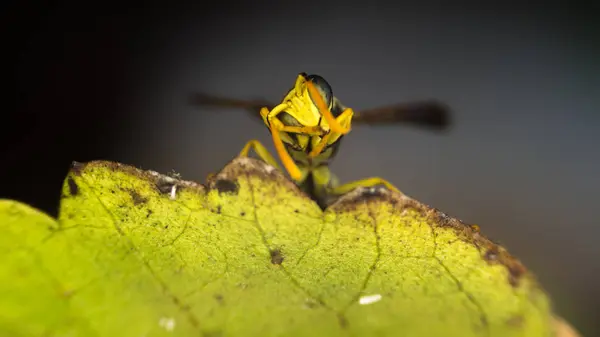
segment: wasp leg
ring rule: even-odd
[[[280,133],[284,127],[283,123],[276,118],[277,114],[284,110],[283,109],[281,104],[270,112],[265,108],[261,109],[261,117],[268,119],[270,129],[275,148],[285,168],[293,180],[297,182],[302,179],[302,173],[286,149],[280,135]]]
[[[277,162],[266,148],[265,146],[261,144],[258,140],[250,140],[246,144],[238,156],[243,157],[247,157],[250,150],[253,149],[263,161],[272,166],[273,166],[279,170],[281,169]]]
[[[347,134],[350,130],[350,125],[342,126],[340,123],[341,120],[352,116],[353,112],[352,109],[347,108],[337,119],[333,117],[332,113],[328,108],[326,103],[324,102],[315,85],[311,82],[307,82],[307,88],[315,102],[319,111],[324,117],[328,123],[332,131],[338,133],[343,134]],[[341,118],[344,113],[347,114]]]
[[[314,157],[318,156],[327,145],[336,142],[342,134],[336,132],[332,130],[333,132],[328,133],[322,137],[319,143],[309,154],[310,157]],[[350,130],[351,123],[351,119],[354,113],[351,108],[347,108],[338,116],[336,120],[340,127],[347,129],[345,130]]]
[[[344,194],[349,192],[359,187],[372,187],[378,185],[383,185],[390,190],[396,192],[401,193],[396,187],[387,181],[382,178],[378,177],[372,177],[348,183],[338,186],[330,188],[329,192],[338,195]]]
[[[322,128],[319,126],[311,126],[313,127],[305,126],[282,126],[279,130],[284,132],[311,135],[320,135],[324,133]]]

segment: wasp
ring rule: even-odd
[[[323,209],[336,198],[359,187],[384,186],[390,190],[400,192],[395,186],[381,177],[373,177],[342,184],[330,169],[330,162],[336,155],[343,138],[351,131],[353,124],[381,125],[395,123],[410,123],[439,130],[445,129],[449,124],[450,111],[446,105],[433,100],[411,102],[355,112],[352,108],[346,106],[335,96],[329,83],[321,76],[315,74],[299,73],[294,85],[285,95],[279,104],[261,100],[243,100],[213,96],[197,92],[192,98],[192,104],[198,105],[247,109],[252,115],[260,118],[269,131],[281,163],[293,181]],[[262,160],[280,170],[282,169],[267,148],[257,140],[253,139],[246,143],[238,156],[247,157],[252,149]]]

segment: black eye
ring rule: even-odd
[[[321,96],[328,107],[331,107],[333,99],[333,94],[332,89],[328,82],[322,77],[318,75],[313,74],[311,75],[305,76],[307,80],[312,82],[316,87],[321,95]],[[313,101],[314,103],[314,98]]]

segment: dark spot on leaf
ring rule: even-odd
[[[489,262],[496,261],[498,258],[498,250],[497,246],[492,246],[492,247],[488,249],[484,255],[484,259]]]
[[[168,229],[168,227],[170,226],[166,225],[165,224],[164,229]]]
[[[360,206],[364,205],[367,203],[379,202],[382,203],[387,203],[391,205],[396,203],[392,195],[386,188],[382,187],[378,187],[374,188],[363,188],[358,194],[356,190],[352,191],[353,197],[346,197],[342,196],[331,205],[337,211],[349,211],[356,210]]]
[[[371,200],[378,200],[382,199],[385,195],[382,188],[367,188],[369,189],[364,189],[362,193],[356,198],[356,202],[368,202]]]
[[[297,209],[294,210],[295,213],[299,213],[299,210]]]
[[[222,305],[224,302],[224,296],[221,294],[215,294],[214,297],[217,302]]]
[[[222,208],[222,206],[221,205],[217,205],[216,209],[216,213],[221,214]]]
[[[148,209],[147,212],[146,218],[150,217],[153,213],[154,212],[150,209]]]
[[[72,172],[76,175],[81,175],[81,172],[85,166],[85,164],[79,162],[73,161],[71,164],[71,172]]]
[[[136,191],[132,189],[128,189],[128,191],[131,197],[134,204],[134,205],[138,206],[139,205],[147,202],[148,200],[148,199],[142,196]]]
[[[279,249],[273,249],[275,250],[271,250],[270,253],[271,263],[277,265],[281,265],[284,260],[284,257],[282,253]]]
[[[214,188],[220,193],[228,193],[237,194],[239,187],[237,183],[233,181],[224,179],[218,179],[214,184]]]
[[[160,180],[156,182],[156,187],[161,194],[166,194],[170,193],[175,183],[168,181],[164,179],[160,179]]]
[[[67,299],[72,297],[75,293],[75,291],[70,289],[63,291],[61,295],[62,295],[62,297]]]
[[[240,216],[244,217],[242,216],[245,216],[245,212],[241,212],[240,215]]]
[[[346,329],[347,328],[349,324],[347,318],[341,314],[338,314],[337,319],[338,317],[338,322],[340,326],[342,329]]]
[[[309,309],[314,309],[318,307],[319,305],[319,303],[312,299],[307,299],[304,304],[305,307]]]
[[[203,337],[221,337],[223,334],[224,333],[220,330],[216,330],[212,331],[203,331],[202,334]]]
[[[76,196],[79,192],[79,188],[77,184],[72,177],[69,176],[67,179],[68,186],[69,188],[69,192],[71,196]]]
[[[509,276],[509,282],[513,287],[517,287],[519,285],[520,279],[523,275],[525,273],[525,269],[523,265],[515,261],[515,263],[513,263],[508,266]]]
[[[506,321],[507,325],[518,328],[523,326],[524,320],[525,320],[523,316],[519,315],[515,315],[511,317]]]

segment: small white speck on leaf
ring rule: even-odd
[[[173,185],[171,188],[170,194],[170,198],[171,200],[175,200],[176,196],[176,191],[177,185]]]
[[[176,319],[172,318],[163,317],[159,319],[159,326],[170,332],[174,330],[175,326],[175,320]]]
[[[359,304],[362,305],[366,305],[374,303],[380,301],[382,298],[383,297],[379,294],[374,294],[376,295],[361,296],[359,299]]]

